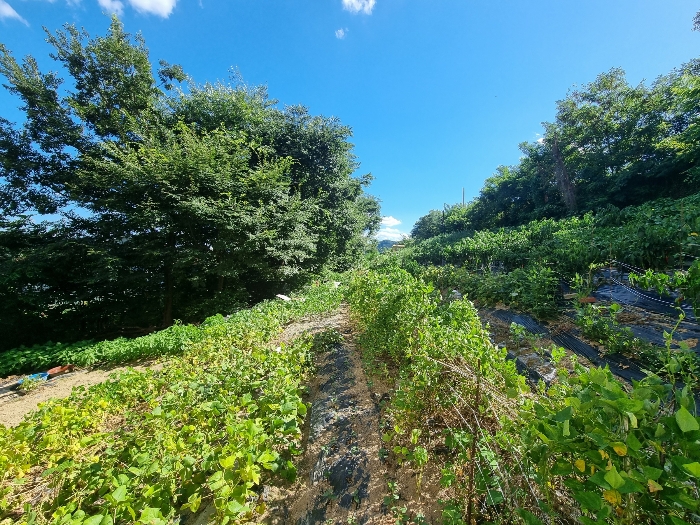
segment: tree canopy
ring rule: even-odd
[[[650,84],[629,85],[623,70],[616,68],[600,75],[592,82],[569,92],[566,98],[558,102],[555,122],[543,123],[545,133],[538,141],[521,143],[522,157],[516,166],[499,166],[494,175],[486,180],[478,196],[465,207],[460,205],[446,208],[441,227],[428,226],[436,222],[435,210],[418,220],[413,233],[416,238],[457,231],[466,231],[520,225],[536,219],[567,217],[611,206],[622,208],[662,197],[677,198],[700,192],[700,61],[691,61]]]
[[[364,248],[368,236],[379,224],[379,203],[364,191],[372,176],[352,177],[359,165],[352,152],[351,130],[337,119],[311,115],[304,106],[280,107],[262,87],[251,88],[242,83],[196,85],[179,66],[162,61],[155,74],[144,40],[128,34],[115,16],[106,35],[94,38],[70,25],[47,36],[55,51],[51,55],[67,76],[41,72],[33,56],[19,61],[0,43],[0,74],[6,78],[5,87],[19,98],[26,120],[18,125],[0,117],[0,330],[5,334],[4,347],[56,338],[75,338],[122,333],[129,327],[167,326],[175,319],[194,320],[287,290],[324,269],[346,269]]]

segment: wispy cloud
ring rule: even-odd
[[[171,14],[178,0],[129,0],[130,5],[135,9],[140,12],[157,15],[166,18]]]
[[[130,6],[139,12],[159,16],[165,18],[169,17],[175,6],[178,0],[126,0]],[[125,7],[125,1],[121,0],[97,0],[98,4],[107,12],[122,15]],[[75,4],[81,0],[67,0],[69,4]],[[202,6],[200,0],[200,8]]]
[[[353,13],[362,13],[370,15],[371,14],[377,0],[342,0],[343,8]]]
[[[119,0],[98,0],[98,4],[106,11],[109,13],[113,13],[121,16],[123,12],[124,4]]]
[[[341,28],[335,31],[335,35],[337,39],[344,39],[347,34],[349,30],[346,27],[345,29]]]
[[[376,235],[376,239],[380,241],[383,240],[399,241],[409,236],[407,233],[401,231],[394,227],[401,224],[401,221],[391,216],[382,217],[380,230]]]
[[[4,0],[0,0],[0,20],[9,19],[14,19],[19,21],[28,26],[30,24],[22,17]]]

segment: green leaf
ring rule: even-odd
[[[501,491],[495,490],[489,490],[486,496],[486,500],[485,501],[486,505],[498,505],[504,501],[504,497]]]
[[[124,485],[119,485],[111,494],[112,498],[116,503],[120,503],[126,500],[127,496],[127,487]]]
[[[570,436],[570,427],[569,429],[570,424],[570,420],[568,419],[563,422],[562,436],[566,437]]]
[[[602,499],[600,495],[596,493],[587,491],[575,491],[572,495],[577,502],[584,508],[588,510],[596,511],[600,509],[602,505]]]
[[[642,444],[639,440],[635,435],[635,434],[631,432],[628,436],[626,441],[628,448],[636,452],[637,452],[642,449]]]
[[[530,512],[524,509],[518,508],[520,509],[516,509],[516,513],[522,518],[526,525],[544,525],[542,521]]]
[[[229,502],[227,506],[227,513],[233,516],[238,516],[245,513],[249,512],[250,508],[246,505],[244,505],[234,499],[233,501]]]
[[[643,472],[646,478],[649,479],[656,481],[661,475],[664,471],[661,469],[656,468],[652,467],[643,467]]]
[[[683,468],[688,472],[695,477],[700,477],[700,463],[696,462],[695,462],[683,465]]]
[[[682,432],[686,433],[700,429],[700,425],[699,425],[697,420],[685,407],[681,407],[675,414],[675,418],[678,425]]]
[[[224,458],[220,458],[219,462],[223,469],[228,469],[232,468],[235,464],[237,457],[236,455],[231,455],[229,456]]]
[[[553,419],[558,422],[562,422],[566,421],[570,419],[573,413],[573,407],[569,406],[559,412],[555,415]]]
[[[645,489],[641,484],[629,478],[625,478],[625,484],[617,490],[622,494],[639,493],[644,493]]]
[[[92,516],[83,521],[82,525],[101,525],[102,521],[104,517],[103,515],[99,515],[95,516]]]
[[[615,466],[613,466],[612,469],[607,472],[604,476],[605,481],[614,489],[617,489],[621,487],[625,484],[625,480],[620,475],[617,470]]]
[[[257,458],[257,462],[261,464],[264,468],[270,470],[272,467],[273,462],[277,460],[278,456],[277,454],[268,450],[266,450]]]
[[[589,481],[595,484],[604,489],[610,489],[611,487],[605,478],[606,472],[599,469],[595,474],[589,477]]]
[[[668,516],[667,518],[668,522],[672,525],[690,525],[689,523],[681,519],[672,516]]]

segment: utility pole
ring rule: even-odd
[[[465,189],[463,186],[462,191],[462,205],[464,208],[465,204]]]

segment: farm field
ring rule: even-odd
[[[577,36],[573,17],[583,22],[588,12],[564,4],[499,7],[490,27],[481,21],[495,4],[394,2],[370,0],[294,3],[198,2],[155,0],[53,1],[25,18],[17,0],[0,0],[0,24],[16,49],[0,41],[0,266],[0,525],[700,525],[700,59],[690,57],[669,71],[670,43],[658,53],[640,52],[647,41],[680,42],[663,33],[671,9],[606,5]],[[595,67],[596,45],[581,54],[570,43],[600,42],[602,64],[630,49],[645,57],[629,78],[665,70],[652,81],[633,83],[618,66],[581,85],[582,55]],[[247,84],[236,66],[216,72],[204,70],[235,51],[284,94],[288,104],[272,97],[266,84]],[[528,111],[542,111],[540,94],[556,88],[559,76],[577,80],[550,108],[550,120],[533,129]],[[151,57],[145,34],[161,35],[154,50],[185,49],[183,65]],[[108,15],[96,37],[76,25],[95,16],[98,8]],[[58,12],[77,22],[52,31],[38,22]],[[517,31],[542,23],[565,30],[565,36],[537,26],[538,41]],[[229,80],[196,80],[198,75],[224,71]],[[46,38],[35,45],[24,38],[41,26]],[[360,115],[355,129],[331,114]],[[616,30],[597,34],[601,17]],[[419,218],[417,208],[444,203]],[[548,53],[524,53],[524,42],[542,50]],[[461,188],[461,204],[445,202]],[[315,93],[307,107],[295,97]],[[190,25],[168,25],[171,14]],[[691,23],[700,32],[700,11]]]
[[[156,368],[128,369],[102,383],[45,404],[14,427],[2,430],[4,521],[67,523],[140,523],[253,521],[274,523],[281,516],[334,521],[459,523],[511,514],[513,522],[541,523],[571,515],[580,520],[652,523],[660,512],[675,518],[670,523],[692,523],[700,426],[694,412],[693,391],[651,374],[626,383],[595,362],[553,343],[557,337],[529,331],[536,319],[498,306],[477,311],[469,300],[445,297],[432,285],[413,277],[389,258],[382,269],[356,271],[345,276],[349,285],[319,284],[291,301],[277,300],[227,318],[219,316],[191,329],[203,333]],[[344,296],[349,306],[334,314]]]
[[[209,320],[197,329],[205,333],[187,351],[165,363],[162,369],[127,370],[89,389],[78,388],[68,397],[47,402],[13,428],[0,427],[1,506],[4,520],[14,522],[100,523],[129,521],[166,522],[182,511],[196,512],[203,501],[214,501],[219,522],[253,512],[249,502],[252,488],[259,486],[262,475],[293,479],[296,471],[291,459],[299,452],[300,424],[307,407],[301,402],[303,380],[311,369],[312,340],[302,337],[278,338],[282,327],[292,320],[337,308],[340,295],[332,284],[313,286],[301,300],[271,302],[237,313],[227,319],[220,316]]]

